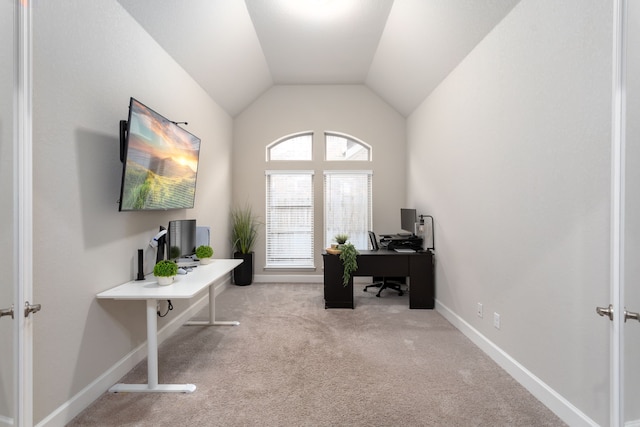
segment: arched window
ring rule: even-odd
[[[314,268],[313,203],[314,199],[313,190],[313,170],[266,170],[266,268]],[[266,157],[268,162],[287,161],[312,161],[312,148],[313,132],[304,132],[285,136],[266,146]]]
[[[266,268],[281,269],[314,268],[314,241],[323,241],[327,248],[336,234],[348,234],[350,242],[360,249],[368,249],[368,232],[372,227],[372,201],[373,171],[369,169],[373,151],[370,145],[352,136],[335,132],[325,132],[325,159],[313,159],[313,131],[308,131],[284,136],[266,146],[266,157],[269,167],[266,171]],[[314,229],[314,202],[323,199],[324,211],[322,228]],[[314,195],[314,174],[323,169],[323,190]],[[346,170],[332,169],[336,162],[351,162]],[[301,161],[299,169],[295,161]]]
[[[286,136],[275,141],[267,146],[267,161],[276,161],[280,160],[295,161],[312,160],[312,146],[313,132],[305,132]]]
[[[371,155],[372,153],[371,146],[353,137],[348,135],[330,132],[325,132],[325,160],[330,161],[371,161]]]

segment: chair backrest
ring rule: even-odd
[[[379,248],[379,247],[376,235],[375,234],[373,231],[369,231],[369,237],[371,244],[373,250],[378,250]]]

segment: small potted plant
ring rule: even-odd
[[[349,237],[347,234],[337,234],[334,238],[337,244],[336,245],[336,249],[341,249],[341,246],[345,244],[347,241]]]
[[[168,260],[162,260],[155,264],[153,271],[155,277],[157,277],[159,285],[168,285],[172,284],[176,275],[178,271],[178,266],[175,262]]]
[[[341,252],[342,247],[347,241],[349,237],[347,234],[336,234],[338,235],[334,236],[334,241],[337,243],[332,243],[329,248],[326,249],[327,253],[329,253],[335,255],[339,255]]]
[[[196,248],[196,252],[195,253],[201,264],[208,264],[212,262],[213,261],[212,257],[214,252],[211,246],[205,245],[201,245]]]

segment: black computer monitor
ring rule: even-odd
[[[415,224],[417,221],[417,209],[401,208],[401,229],[412,234],[416,233],[415,232]]]
[[[178,220],[170,221],[167,232],[167,259],[174,260],[178,260],[190,257],[195,254],[196,244],[196,222],[195,218],[190,220]]]

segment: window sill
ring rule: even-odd
[[[288,271],[286,270],[295,271],[308,271],[312,272],[316,271],[316,267],[314,266],[265,266],[262,271]]]

